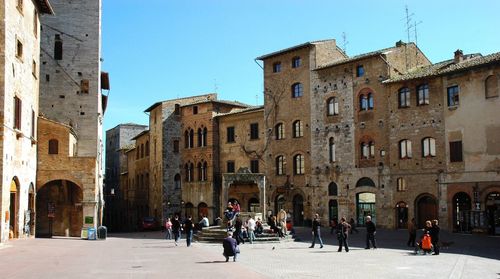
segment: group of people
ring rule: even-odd
[[[349,234],[353,233],[354,230],[358,234],[353,217],[350,221],[351,222],[347,222],[345,217],[342,217],[338,222],[335,218],[330,225],[332,229],[331,232],[336,233],[339,245],[338,252],[342,252],[343,247],[347,253],[349,251],[348,240]],[[377,248],[376,243],[375,237],[376,233],[376,228],[375,223],[371,221],[371,216],[366,216],[365,223],[367,233],[366,234],[366,245],[365,249],[370,249],[370,244],[375,249]],[[323,248],[323,242],[321,236],[321,229],[320,231],[321,223],[319,218],[319,214],[315,214],[312,224],[312,237],[313,235],[311,246],[308,248],[314,248],[317,240],[319,243],[321,248]]]
[[[438,220],[431,220],[433,221],[428,220],[425,222],[425,226],[422,230],[422,235],[420,239],[420,242],[416,243],[417,228],[414,217],[408,224],[409,240],[408,238],[407,246],[411,247],[415,247],[417,246],[425,252],[423,253],[430,253],[433,249],[434,251],[433,255],[439,255],[440,251],[439,239],[440,229]],[[428,245],[427,242],[430,242],[431,245]]]
[[[190,247],[192,242],[193,234],[195,227],[191,216],[188,216],[184,222],[181,222],[177,214],[173,219],[167,218],[165,222],[165,229],[166,233],[165,235],[165,239],[170,239],[174,238],[175,246],[178,246],[178,243],[181,237],[183,231],[186,235],[186,242],[188,247]],[[206,221],[208,222],[208,218]]]

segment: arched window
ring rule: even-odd
[[[189,165],[190,173],[189,171],[190,178],[189,176],[189,181],[194,181],[194,163],[190,163]]]
[[[412,152],[411,141],[407,139],[404,139],[399,142],[400,157],[401,159],[412,158]]]
[[[145,155],[148,156],[149,156],[150,152],[150,148],[149,141],[146,141],[145,148]]]
[[[284,139],[284,127],[283,123],[278,123],[275,127],[275,135],[277,140]]]
[[[203,133],[201,128],[198,128],[197,137],[198,135],[198,147],[202,147],[203,137]]]
[[[180,174],[176,174],[174,177],[174,188],[176,189],[180,189],[181,187],[181,178]]]
[[[189,131],[186,130],[184,134],[184,138],[185,148],[189,148]]]
[[[398,96],[399,104],[399,108],[405,108],[410,106],[410,92],[409,88],[405,87],[399,89]]]
[[[202,179],[203,181],[207,181],[208,177],[207,172],[208,174],[208,165],[206,161],[204,163],[203,161],[202,172]]]
[[[359,179],[356,184],[356,187],[360,187],[364,186],[375,187],[375,183],[371,179],[367,177],[362,177],[364,178]]]
[[[300,83],[294,83],[292,86],[292,98],[297,98],[303,96],[303,85]]]
[[[369,93],[368,96],[368,110],[373,110],[374,106],[374,100],[373,93]]]
[[[335,144],[334,139],[332,136],[329,140],[329,160],[330,162],[334,162],[336,161],[335,154]]]
[[[406,181],[404,178],[400,177],[398,178],[397,179],[397,191],[402,192],[402,191],[406,191],[407,190],[407,186]]]
[[[199,162],[197,166],[198,172],[198,181],[203,181],[203,166],[201,162]]]
[[[329,98],[327,102],[327,115],[329,116],[338,115],[339,113],[339,107],[338,102],[336,97],[331,97],[333,98]]]
[[[328,195],[331,196],[337,196],[338,194],[338,188],[336,183],[335,182],[331,182],[328,187]]]
[[[48,154],[58,154],[58,140],[54,139],[50,139],[48,143]]]
[[[374,141],[370,141],[372,140],[368,141],[361,142],[360,147],[361,151],[360,149],[361,158],[364,159],[374,158],[375,156],[375,145]]]
[[[185,166],[185,181],[187,182],[191,182],[193,178],[193,170],[192,163],[186,163]]]
[[[499,83],[499,78],[495,75],[491,75],[487,77],[485,81],[485,94],[486,98],[498,97],[499,95],[500,88]]]
[[[434,157],[436,156],[436,152],[435,139],[431,137],[427,137],[427,138],[422,139],[422,156],[425,157]]]
[[[423,84],[418,86],[417,87],[417,92],[418,96],[417,105],[422,106],[420,105],[425,105],[429,104],[429,89],[428,84]]]
[[[189,148],[193,148],[194,146],[194,130],[192,129],[190,129],[189,134]]]
[[[360,95],[359,98],[360,111],[364,111],[368,110],[368,100],[366,95]]]
[[[276,175],[284,175],[285,173],[284,162],[285,164],[284,156],[279,155],[281,156],[276,157]]]
[[[205,147],[207,146],[207,134],[208,132],[206,127],[204,127],[203,130],[202,136],[203,134],[202,146]]]
[[[303,137],[303,131],[302,122],[299,120],[298,120],[293,123],[293,137],[296,138]]]
[[[304,174],[305,172],[305,160],[303,155],[302,154],[298,154],[294,156],[294,174],[299,175]]]

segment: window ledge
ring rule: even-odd
[[[31,137],[30,138],[32,146],[33,145],[37,144],[37,140],[35,138]]]
[[[20,130],[16,128],[14,128],[14,130],[16,134],[16,138],[18,139],[24,136],[24,135],[21,130]]]
[[[453,105],[455,106],[450,106],[449,105],[448,110],[454,110],[458,109],[458,105]]]

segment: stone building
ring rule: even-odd
[[[182,138],[180,150],[182,172],[182,190],[183,216],[192,216],[195,221],[199,220],[201,216],[206,216],[211,220],[220,215],[219,209],[221,190],[221,172],[219,162],[219,137],[223,140],[231,141],[236,138],[237,134],[232,133],[228,130],[229,134],[224,135],[220,130],[217,121],[214,121],[213,117],[218,114],[228,113],[235,109],[247,108],[248,106],[241,103],[210,99],[187,104],[180,107],[180,114]]]
[[[264,127],[267,132],[266,149],[267,185],[270,194],[270,209],[275,213],[282,209],[287,210],[293,217],[294,224],[299,225],[304,224],[304,220],[311,220],[313,215],[319,206],[315,198],[318,194],[316,185],[311,184],[311,128],[312,122],[317,120],[311,118],[312,70],[318,66],[347,57],[336,45],[335,40],[325,40],[306,43],[258,57],[264,64]]]
[[[393,108],[404,112],[397,112],[406,117],[400,122],[401,126],[415,126],[413,136],[417,148],[413,148],[416,159],[407,160],[410,164],[419,166],[420,171],[409,179],[401,199],[407,202],[410,207],[415,206],[414,215],[421,223],[425,218],[420,217],[438,217],[443,227],[451,231],[466,232],[476,231],[500,234],[500,167],[499,154],[500,125],[497,115],[500,108],[500,52],[484,56],[477,54],[465,55],[458,49],[453,59],[416,69],[406,74],[387,81],[393,93],[393,103],[405,87],[409,89],[413,108]],[[422,85],[427,85],[427,97],[422,105]],[[402,134],[397,140],[413,137]],[[425,141],[434,137],[435,140]]]
[[[315,211],[327,214],[323,208],[328,208],[328,219],[344,217],[354,218],[359,225],[363,225],[368,215],[381,226],[391,227],[395,224],[393,212],[394,208],[391,184],[391,146],[389,135],[395,135],[389,128],[396,125],[399,120],[389,116],[389,101],[384,80],[401,74],[420,65],[429,65],[429,61],[415,45],[397,42],[396,46],[330,62],[313,69],[313,75],[311,100],[312,136],[312,156],[317,159],[311,165],[313,176],[311,185],[320,192],[316,198]],[[377,216],[383,217],[377,220]]]
[[[93,173],[79,184],[83,193],[82,203],[84,220],[81,226],[91,226],[95,227],[101,224],[102,220],[103,194],[102,190],[103,184],[102,159],[103,146],[102,137],[102,125],[107,97],[102,95],[102,90],[109,90],[108,74],[101,72],[101,0],[70,1],[55,0],[51,2],[56,16],[42,16],[41,23],[43,31],[41,35],[40,106],[40,111],[45,117],[72,127],[78,139],[78,144],[76,148],[76,156],[92,158],[94,162]],[[50,201],[38,199],[37,203],[49,205]],[[44,185],[38,185],[37,189],[43,189]],[[63,179],[56,176],[55,181]]]
[[[123,224],[125,218],[124,209],[125,205],[122,201],[124,201],[120,176],[123,169],[123,165],[127,165],[127,157],[124,151],[134,144],[133,138],[142,132],[146,130],[148,126],[131,123],[118,125],[110,130],[106,131],[106,159],[105,163],[106,169],[104,185],[104,189],[105,207],[103,224],[106,225],[109,231],[116,230],[119,226],[119,224]]]
[[[219,130],[219,135],[218,162],[222,179],[221,189],[220,193],[219,212],[224,212],[228,201],[234,202],[236,200],[240,204],[242,212],[252,212],[265,213],[268,200],[268,194],[266,191],[265,173],[267,169],[265,157],[266,151],[266,132],[264,125],[264,106],[260,106],[241,109],[236,109],[227,113],[218,114],[213,118],[217,123]]]
[[[0,29],[0,40],[2,44],[0,52],[2,71],[0,71],[0,94],[3,101],[0,117],[2,121],[2,128],[0,132],[0,175],[1,179],[0,190],[0,243],[4,243],[10,238],[19,238],[35,234],[34,225],[36,172],[37,126],[39,86],[40,24],[39,17],[43,14],[54,14],[48,0],[30,1],[19,1],[0,1],[1,20]]]

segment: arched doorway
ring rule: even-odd
[[[416,198],[415,205],[417,226],[421,228],[424,227],[426,221],[436,219],[438,218],[438,204],[436,198],[429,194],[424,194]]]
[[[337,200],[329,200],[329,221],[334,220],[332,219],[337,219],[338,221],[338,204]]]
[[[229,201],[237,200],[240,206],[240,210],[243,212],[251,210],[249,207],[251,199],[254,207],[255,212],[261,212],[259,201],[260,191],[257,184],[254,183],[236,182],[229,186],[228,192],[228,196],[230,197]],[[255,199],[257,201],[255,204]]]
[[[25,233],[30,236],[35,234],[35,229],[34,227],[35,223],[35,192],[33,183],[31,183],[29,188],[28,199],[28,210],[26,211],[25,222]]]
[[[471,198],[467,193],[463,192],[459,192],[454,195],[452,200],[453,202],[453,230],[456,232],[471,232],[471,227],[469,221],[469,215],[471,208]]]
[[[500,193],[498,192],[493,192],[489,194],[488,195],[486,201],[486,209],[488,221],[489,233],[492,234],[500,234]]]
[[[396,212],[397,228],[399,229],[403,229],[407,228],[408,216],[408,205],[404,202],[401,201],[396,204]]]
[[[250,198],[248,202],[248,212],[258,212],[260,208],[259,200],[256,198]]]
[[[80,236],[81,230],[83,223],[83,214],[82,205],[83,193],[80,187],[71,181],[63,180],[54,180],[43,185],[38,191],[36,197],[36,237],[50,237],[54,235],[59,236]]]
[[[283,195],[278,195],[275,200],[275,211],[273,215],[277,214],[280,210],[285,209],[285,199]]]
[[[303,199],[302,195],[298,194],[296,194],[293,198],[293,224],[296,226],[303,226],[304,219],[303,215],[304,207],[303,203]]]
[[[208,207],[206,203],[202,202],[198,204],[198,223],[204,216],[208,217]],[[194,216],[193,217],[194,219]]]
[[[376,199],[376,195],[373,193],[367,192],[357,193],[356,199],[357,217],[357,222],[359,226],[364,226],[365,222],[366,216],[371,216],[373,222],[376,223],[376,213],[375,209]]]
[[[9,212],[10,212],[9,219],[10,221],[9,230],[11,232],[8,237],[17,238],[19,237],[19,222],[18,218],[19,214],[19,206],[20,186],[18,182],[17,178],[13,178],[10,185],[10,201]]]

